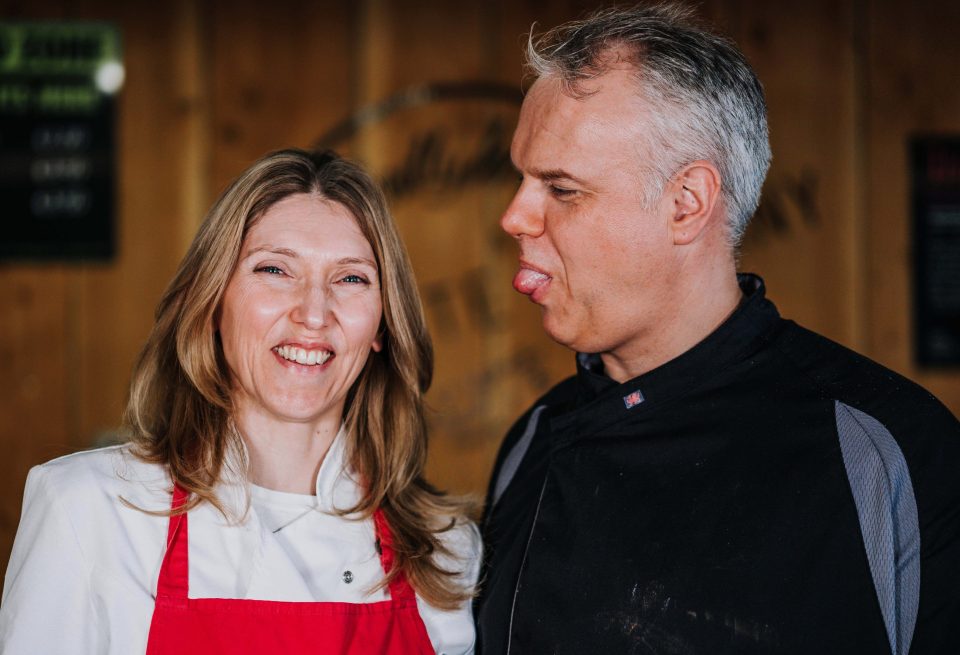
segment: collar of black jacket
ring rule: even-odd
[[[745,297],[732,315],[712,333],[685,353],[647,373],[620,384],[605,375],[599,355],[579,353],[577,357],[577,381],[578,389],[576,409],[551,416],[551,429],[583,433],[584,422],[588,422],[590,431],[608,426],[637,414],[642,414],[696,387],[714,375],[741,361],[762,344],[780,322],[780,316],[774,304],[765,297],[765,286],[761,277],[751,274],[739,274],[737,279]]]

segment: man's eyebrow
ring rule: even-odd
[[[539,179],[546,181],[560,180],[560,179],[573,181],[579,184],[584,184],[584,181],[570,173],[561,169],[551,169],[543,170],[535,169],[530,171],[533,176]]]

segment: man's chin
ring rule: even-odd
[[[591,327],[595,323],[585,319],[573,320],[568,316],[560,316],[545,309],[542,316],[542,327],[546,334],[556,343],[568,349],[577,353],[598,354],[608,352],[612,349],[610,342],[601,340]]]
[[[577,330],[571,330],[569,323],[561,317],[557,316],[557,312],[549,310],[545,307],[541,307],[542,311],[542,328],[551,339],[560,345],[576,352],[585,352],[577,347],[582,344],[582,339],[578,339]]]

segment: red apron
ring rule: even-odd
[[[389,584],[390,600],[370,603],[321,602],[296,602],[188,597],[188,523],[186,513],[170,517],[166,550],[159,575],[157,595],[147,648],[147,655],[237,654],[277,654],[292,655],[325,653],[342,654],[434,654],[433,648],[418,610],[414,591],[402,575]],[[393,563],[392,535],[382,512],[378,509],[374,515],[376,530],[381,546],[381,563],[386,573]],[[176,486],[171,507],[176,509],[186,501],[187,494]]]

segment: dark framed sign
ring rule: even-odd
[[[115,174],[115,127],[116,95],[123,83],[120,34],[111,24],[88,22],[18,23],[0,22],[0,203],[4,224],[0,236],[0,259],[108,259],[114,254]]]
[[[948,136],[921,136],[913,138],[910,143],[913,199],[914,349],[917,363],[926,366],[960,366],[960,135]]]

